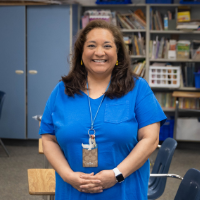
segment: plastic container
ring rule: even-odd
[[[165,139],[169,137],[172,138],[173,138],[174,124],[174,119],[167,119],[165,123],[161,126],[159,135],[159,139],[160,141],[164,141]]]
[[[188,0],[181,0],[180,3],[181,4],[200,4],[200,0],[186,1]]]
[[[178,66],[168,67],[150,66],[149,69],[149,84],[151,87],[155,87],[172,88],[176,88],[180,87],[180,67]]]
[[[200,72],[196,73],[194,73],[195,77],[195,88],[200,88]]]
[[[132,4],[131,0],[97,0],[96,3],[97,4]]]
[[[173,0],[146,0],[146,3],[149,4],[173,4]]]

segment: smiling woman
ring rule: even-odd
[[[129,199],[140,200],[147,200],[148,181],[150,172],[149,171],[150,167],[148,158],[157,146],[159,139],[159,127],[165,122],[166,118],[162,110],[153,93],[145,80],[134,75],[131,70],[130,65],[130,59],[120,32],[118,28],[104,21],[96,20],[89,23],[80,33],[74,46],[74,51],[72,61],[72,70],[67,76],[63,77],[61,82],[57,84],[47,102],[45,110],[43,114],[40,129],[40,133],[42,137],[44,153],[56,172],[56,189],[55,194],[56,200],[86,200],[91,199],[100,200],[104,199],[125,200]]]
[[[81,94],[80,89],[86,93],[87,90],[86,85],[86,81],[89,74],[94,76],[96,80],[101,77],[107,77],[107,84],[109,83],[111,75],[111,81],[110,86],[104,95],[110,98],[121,97],[133,89],[135,83],[134,82],[133,77],[137,77],[134,73],[133,75],[130,65],[130,59],[123,40],[123,37],[120,31],[117,27],[102,20],[94,20],[85,27],[79,34],[74,46],[74,51],[72,59],[72,69],[68,76],[63,77],[62,79],[65,84],[66,88],[65,92],[70,96],[74,96],[74,94]],[[106,87],[104,85],[104,93]]]
[[[117,60],[117,48],[115,44],[114,38],[112,34],[109,30],[96,28],[96,29],[91,30],[87,35],[86,42],[85,41],[82,57],[83,62],[88,73],[88,77],[94,76],[92,77],[97,78],[105,78],[108,76],[109,81],[111,76],[113,68],[116,64]]]

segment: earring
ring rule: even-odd
[[[82,59],[81,61],[81,65],[83,65]]]
[[[118,61],[117,59],[116,65],[118,65]]]

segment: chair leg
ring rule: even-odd
[[[0,138],[0,142],[6,153],[9,158],[9,154],[2,140]]]
[[[50,195],[50,200],[55,200],[55,196],[54,195]]]

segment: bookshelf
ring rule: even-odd
[[[123,14],[124,13],[128,13],[129,8],[130,9],[135,10],[140,7],[144,12],[146,16],[146,29],[121,29],[122,33],[125,34],[132,34],[137,33],[139,32],[145,36],[146,46],[146,55],[144,56],[130,55],[131,60],[138,59],[146,59],[146,67],[145,78],[149,83],[149,66],[154,62],[165,62],[176,63],[176,65],[183,63],[200,63],[200,60],[184,59],[178,59],[174,60],[166,59],[151,59],[149,56],[149,43],[148,41],[156,35],[168,35],[166,36],[175,35],[181,35],[181,39],[185,39],[192,40],[195,36],[198,40],[199,34],[200,36],[200,31],[193,31],[171,30],[150,30],[150,9],[157,9],[161,10],[161,12],[169,8],[170,10],[175,9],[179,6],[183,6],[183,4],[136,4],[138,3],[120,5],[114,4],[111,5],[107,4],[98,5],[94,3],[89,3],[91,4],[81,4],[79,10],[80,13],[79,18],[79,22],[81,21],[81,17],[83,13],[87,10],[94,9],[109,9],[113,11],[119,11]],[[171,91],[175,90],[192,91],[199,91],[200,89],[193,88],[189,87],[185,88],[183,87],[179,87],[181,88],[170,88]],[[198,9],[200,8],[200,4],[188,4],[186,5],[197,10],[196,15],[200,20],[200,14],[199,16]],[[156,90],[159,88],[152,88],[152,90]],[[167,88],[163,88],[164,90]]]

